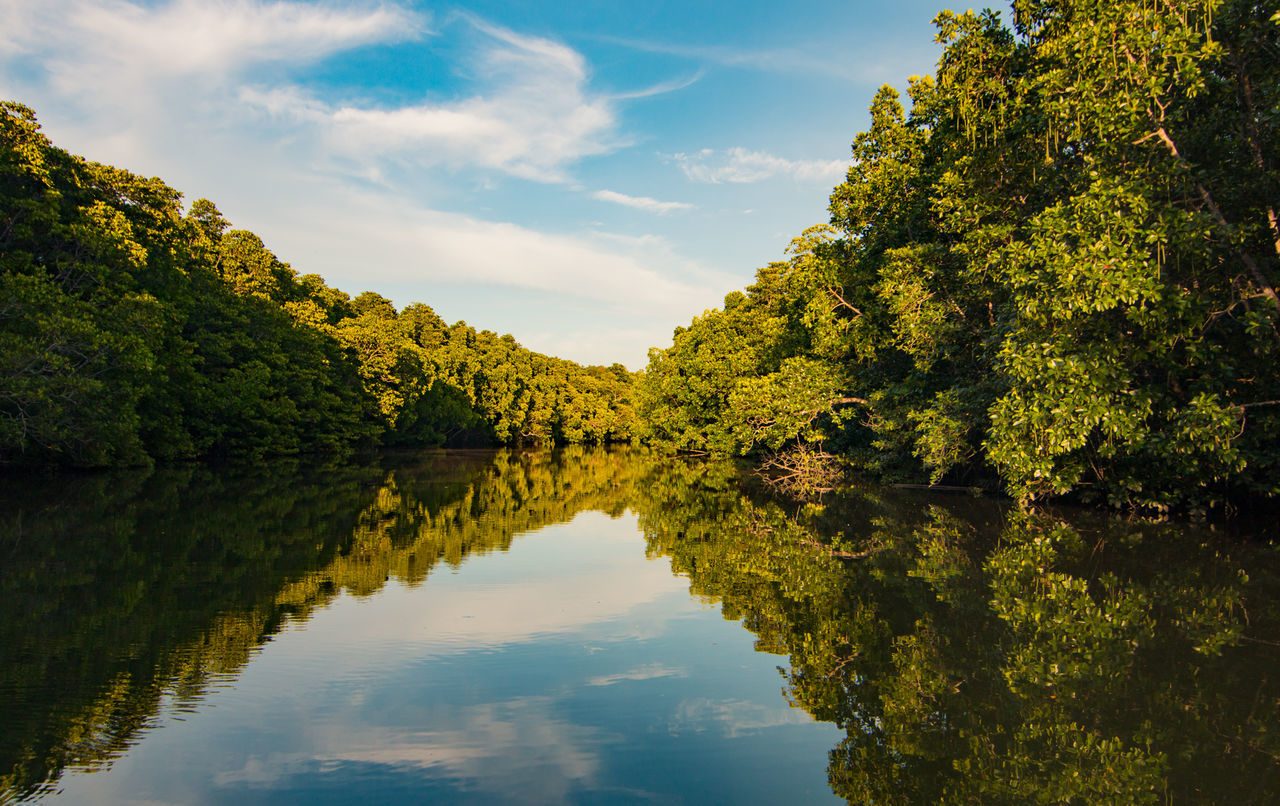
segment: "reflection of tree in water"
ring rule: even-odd
[[[837,723],[848,735],[831,753],[829,776],[835,792],[855,803],[1132,803],[1153,802],[1273,803],[1280,799],[1280,681],[1273,680],[1280,658],[1276,549],[1227,542],[1206,531],[1076,516],[1070,524],[1048,515],[1010,514],[969,501],[921,507],[870,492],[790,513],[775,503],[753,503],[730,486],[676,479],[647,486],[655,495],[641,506],[650,552],[669,555],[675,569],[689,576],[693,593],[721,600],[727,618],[741,618],[757,635],[759,649],[790,655],[789,696],[817,718]]]
[[[419,584],[439,562],[457,564],[470,554],[508,549],[514,536],[593,508],[620,514],[643,463],[618,461],[611,452],[573,447],[551,453],[457,452],[384,457],[379,465],[304,471],[296,461],[253,470],[219,471],[189,468],[143,473],[57,477],[57,495],[49,494],[49,479],[9,479],[0,492],[0,645],[0,801],[50,790],[65,767],[106,767],[137,741],[164,708],[191,708],[212,681],[237,674],[257,648],[289,620],[304,620],[339,594],[370,595],[391,579]]]
[[[304,619],[340,594],[371,595],[392,579],[420,585],[437,565],[508,548],[515,536],[588,510],[638,511],[650,556],[667,556],[692,589],[754,632],[759,650],[790,655],[788,694],[795,704],[847,731],[831,754],[830,783],[853,803],[1209,802],[1262,803],[1278,799],[1280,687],[1270,679],[1280,660],[1276,551],[1169,526],[1007,513],[992,505],[960,499],[927,505],[882,491],[856,491],[822,505],[788,506],[747,496],[732,466],[655,457],[641,452],[571,448],[559,453],[461,452],[383,456],[377,465],[316,470],[289,463],[233,473],[199,469],[59,479],[56,497],[46,481],[7,483],[0,494],[0,643],[6,654],[0,669],[0,801],[53,788],[63,768],[109,765],[169,708],[192,707],[212,682],[238,674],[255,650],[288,621]]]
[[[377,470],[361,469],[304,475],[287,463],[233,475],[186,468],[166,472],[58,477],[56,495],[43,488],[48,478],[25,484],[10,478],[0,509],[0,553],[5,559],[0,588],[6,606],[0,613],[0,643],[6,650],[0,696],[5,725],[0,737],[0,793],[30,794],[55,781],[65,765],[97,767],[119,756],[153,720],[166,694],[181,705],[197,698],[210,678],[237,671],[260,640],[277,630],[291,610],[274,601],[283,581],[304,575],[338,555]]]

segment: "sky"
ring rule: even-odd
[[[524,347],[584,363],[644,367],[649,347],[669,347],[673,330],[751,282],[757,268],[782,258],[790,239],[827,219],[827,198],[848,168],[851,139],[869,124],[867,109],[877,88],[933,72],[939,52],[931,22],[946,0],[742,2],[477,1],[461,5],[408,0],[0,0],[0,97],[32,106],[52,142],[85,158],[162,179],[190,201],[208,197],[235,227],[255,231],[281,260],[350,294],[377,291],[400,307],[423,301],[447,321],[513,335]]]

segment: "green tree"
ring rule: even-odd
[[[54,147],[40,132],[32,110],[8,102],[0,107],[0,415],[0,462],[49,462],[101,466],[209,456],[254,458],[307,451],[339,453],[380,442],[402,444],[628,441],[636,436],[632,377],[542,356],[488,330],[479,334],[461,323],[450,329],[424,304],[398,312],[386,298],[368,291],[353,299],[313,275],[299,276],[250,231],[233,229],[211,201],[198,199],[184,215],[180,194],[159,180],[88,162]]]
[[[1177,5],[1030,0],[1015,3],[1012,28],[992,12],[938,15],[939,41],[946,46],[934,77],[911,80],[909,114],[889,87],[872,101],[870,130],[855,137],[849,177],[831,193],[832,237],[800,239],[792,261],[759,270],[756,284],[677,334],[672,348],[652,354],[643,387],[654,436],[681,448],[748,453],[825,441],[854,465],[885,477],[998,485],[1023,501],[1065,495],[1120,505],[1201,507],[1238,495],[1275,495],[1280,300],[1272,287],[1280,271],[1280,228],[1275,214],[1277,127],[1277,3],[1201,2]]]

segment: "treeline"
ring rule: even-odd
[[[672,348],[652,352],[640,395],[654,437],[687,450],[808,457],[822,451],[885,479],[1000,487],[1023,500],[1060,496],[1151,507],[1200,506],[1236,496],[1274,496],[1280,488],[1280,260],[1278,149],[1280,145],[1280,3],[1202,0],[1174,3],[1104,0],[1017,0],[1010,28],[992,12],[940,15],[936,21],[945,48],[935,76],[910,80],[908,113],[892,88],[881,89],[871,106],[872,128],[856,137],[848,178],[830,196],[830,222],[795,239],[788,259],[759,270],[755,283],[676,332]]]
[[[0,105],[0,461],[104,466],[201,457],[247,457],[315,451],[345,453],[359,446],[631,441],[637,434],[632,375],[623,366],[587,367],[524,349],[511,337],[444,322],[425,304],[396,310],[390,301],[370,291],[351,298],[314,275],[299,275],[269,251],[254,233],[232,229],[210,201],[198,200],[184,211],[180,193],[159,181],[83,160],[52,145],[40,131],[33,111],[14,102]]]

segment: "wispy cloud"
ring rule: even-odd
[[[645,239],[561,235],[541,232],[512,223],[489,221],[462,214],[428,210],[405,199],[374,193],[351,192],[344,205],[346,214],[319,231],[314,225],[328,202],[298,202],[285,219],[293,223],[282,235],[282,250],[293,247],[324,256],[322,266],[341,274],[371,263],[388,267],[381,273],[389,279],[512,285],[534,291],[555,292],[575,298],[627,306],[642,305],[672,314],[684,312],[685,300],[703,298],[709,291],[689,279],[698,275],[697,266],[682,269],[685,279],[674,280],[649,267],[661,253],[661,245]],[[725,279],[714,274],[717,284]]]
[[[628,142],[617,132],[617,97],[590,89],[590,70],[580,53],[553,40],[519,34],[468,15],[456,15],[482,34],[482,45],[470,53],[466,67],[474,85],[470,94],[448,102],[386,107],[325,98],[301,85],[267,81],[259,67],[270,64],[304,65],[354,47],[411,40],[430,33],[428,17],[397,5],[368,3],[341,7],[280,0],[179,0],[153,5],[117,0],[46,0],[40,3],[0,3],[0,60],[22,60],[13,72],[34,72],[64,99],[75,99],[81,116],[87,107],[114,110],[118,118],[109,128],[119,129],[130,116],[169,113],[193,105],[207,114],[216,106],[257,110],[260,125],[286,127],[297,148],[308,149],[312,164],[356,164],[360,176],[380,176],[388,163],[488,170],[543,182],[567,182],[567,167],[581,158],[615,150]],[[654,86],[640,94],[665,92],[688,84],[688,79],[676,84]],[[214,122],[233,118],[224,113],[209,115]]]
[[[541,229],[515,222],[511,214],[440,211],[435,196],[459,197],[456,173],[466,170],[475,185],[514,175],[549,184],[541,194],[576,193],[568,179],[577,159],[622,147],[618,110],[620,97],[592,88],[590,67],[579,52],[554,40],[528,36],[470,17],[436,21],[393,2],[316,3],[275,0],[0,0],[0,95],[33,105],[52,140],[68,150],[139,173],[158,175],[193,198],[212,197],[234,224],[254,230],[285,260],[346,290],[378,289],[403,301],[432,301],[441,288],[478,290],[464,315],[480,326],[511,328],[521,340],[545,331],[565,357],[642,365],[645,347],[665,338],[672,321],[685,320],[740,282],[674,254],[666,243],[612,239],[607,233]],[[367,45],[415,42],[428,49],[446,35],[466,81],[452,99],[390,107],[325,94],[303,80],[308,65]],[[571,342],[563,334],[589,325],[566,326],[578,310],[609,310],[610,333]],[[533,291],[555,304],[515,307],[510,321],[486,322],[476,312]],[[660,212],[680,209],[676,203],[621,195],[603,200]]]
[[[752,151],[738,146],[724,150],[704,149],[692,154],[678,153],[669,156],[692,181],[708,183],[751,183],[779,176],[789,176],[800,181],[837,181],[847,169],[849,162],[842,160],[792,160],[772,155],[762,151]]]
[[[525,291],[556,299],[555,307],[526,306],[537,321],[515,336],[529,348],[589,363],[621,362],[636,370],[644,365],[648,346],[670,339],[671,322],[681,322],[722,300],[724,291],[741,280],[679,255],[663,237],[625,236],[604,232],[562,234],[542,232],[510,222],[489,221],[472,216],[427,209],[409,199],[377,191],[358,191],[327,183],[309,191],[302,187],[278,215],[268,241],[274,250],[300,268],[320,274],[338,287],[355,291],[376,283],[391,287],[421,286],[432,291],[419,297],[430,303],[435,289],[463,284]],[[579,310],[597,312],[576,328],[569,324]],[[341,197],[341,215],[335,215],[331,199]],[[584,323],[602,320],[609,323],[593,330]]]
[[[830,43],[815,43],[790,47],[760,48],[663,42],[616,36],[598,36],[599,41],[642,52],[668,55],[703,63],[744,70],[812,75],[863,83],[897,80],[923,57],[929,57],[937,49],[930,46],[869,43],[858,49],[864,57],[855,59],[832,59],[827,56],[835,46]],[[850,43],[846,42],[839,47],[847,49]]]
[[[701,80],[705,74],[705,70],[699,70],[690,76],[659,83],[637,90],[615,93],[610,97],[616,99],[641,99],[678,91],[689,87]]]
[[[672,339],[673,321],[685,322],[706,309],[719,303],[716,296],[708,293],[698,307],[690,305],[690,312],[678,319],[656,315],[646,317],[643,327],[620,327],[617,323],[622,319],[615,314],[614,322],[607,325],[570,330],[531,330],[520,342],[528,348],[544,354],[571,358],[584,365],[609,365],[620,363],[633,371],[646,367],[648,351],[655,345],[668,346]]]
[[[683,202],[661,201],[648,197],[636,197],[608,190],[600,190],[591,194],[592,198],[599,200],[648,211],[664,214],[674,211],[695,209],[695,205]]]
[[[274,115],[315,127],[325,147],[348,161],[365,162],[390,159],[425,166],[478,167],[543,182],[567,182],[566,167],[581,158],[613,151],[624,142],[616,133],[616,114],[612,100],[588,89],[589,72],[581,55],[566,46],[547,39],[525,36],[466,16],[467,20],[488,37],[488,46],[474,55],[473,71],[482,88],[478,94],[458,101],[388,108],[327,103],[297,88],[245,89],[240,99]]]
[[[377,723],[378,714],[354,707],[342,710],[343,728],[336,731],[331,723],[313,719],[308,710],[295,704],[293,712],[304,714],[294,724],[303,752],[244,755],[242,765],[214,773],[215,786],[267,790],[277,789],[283,780],[337,766],[375,767],[384,771],[429,770],[433,779],[449,781],[474,798],[517,804],[565,802],[579,789],[595,790],[601,764],[598,747],[609,738],[596,728],[572,723],[558,714],[560,702],[546,695],[534,695],[472,705],[444,702],[430,709],[429,728],[390,726]],[[239,761],[243,757],[233,751],[227,757]]]
[[[0,40],[0,54],[40,54],[51,81],[64,92],[121,94],[137,90],[137,83],[172,83],[197,74],[206,81],[230,77],[253,65],[274,62],[306,63],[358,45],[414,38],[427,31],[427,17],[393,5],[375,5],[342,9],[297,2],[263,2],[259,0],[177,0],[156,6],[118,0],[44,0],[39,3],[5,3],[4,21],[9,34]]]

